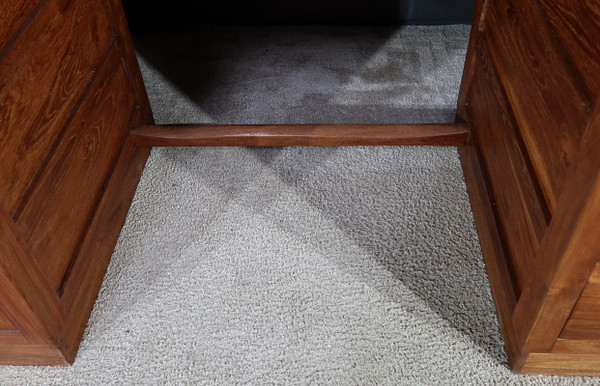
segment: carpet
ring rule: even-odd
[[[0,377],[2,385],[205,384],[461,384],[594,384],[594,379],[513,375],[508,366],[456,148],[409,147],[291,148],[154,148],[123,229],[74,365],[66,368],[1,367]],[[452,122],[470,28],[463,26],[441,27],[365,28],[335,27],[206,28],[201,32],[179,31],[136,36],[141,67],[158,123],[202,122],[207,123]]]

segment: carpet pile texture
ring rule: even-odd
[[[155,148],[151,154],[73,367],[64,368],[0,367],[0,385],[40,384],[81,385],[124,384],[408,384],[594,384],[592,379],[512,375],[508,366],[456,148],[413,147],[293,148]],[[139,59],[158,123],[260,123],[453,122],[469,31],[467,26],[368,28],[331,27],[207,28],[200,34],[187,31],[137,36]]]

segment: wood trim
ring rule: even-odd
[[[337,124],[313,124],[310,125],[150,125],[132,129],[131,134],[135,145],[139,147],[164,146],[358,146],[362,145],[371,146],[396,145],[459,146],[466,144],[470,135],[469,125],[463,124],[409,124],[401,125]]]
[[[467,51],[468,55],[466,56],[465,61],[460,89],[457,104],[457,114],[456,112],[457,121],[464,122],[470,122],[468,103],[472,86],[472,81],[477,63],[477,57],[475,54],[476,36],[485,29],[485,20],[489,3],[489,0],[477,0],[476,2],[474,14]]]
[[[64,285],[64,291],[61,298],[66,321],[58,345],[68,362],[73,362],[89,317],[91,312],[115,246],[146,162],[150,152],[150,148],[135,148],[129,136],[121,151],[113,172],[107,184],[105,192],[73,266],[70,274]]]
[[[534,352],[546,352],[551,350],[582,292],[599,258],[600,239],[597,235],[600,210],[600,151],[600,107],[597,107],[593,118],[588,125],[580,146],[578,158],[568,178],[549,226],[536,257],[538,264],[536,271],[523,291],[513,316],[513,323],[517,327],[518,338],[523,351]]]
[[[487,185],[484,169],[477,151],[477,144],[470,144],[458,149],[466,184],[484,258],[488,277],[492,291],[504,340],[505,348],[512,370],[518,372],[522,366],[525,356],[521,355],[514,337],[514,328],[511,318],[518,300],[507,262],[507,254],[498,225],[491,198],[490,190]]]
[[[34,341],[47,341],[48,337],[57,337],[65,322],[56,292],[49,286],[38,266],[32,258],[31,253],[21,237],[14,228],[14,223],[9,220],[9,216],[4,209],[0,207],[0,282],[4,283],[0,288],[7,288],[12,282],[16,291],[21,297],[38,320],[31,324],[32,329],[24,329],[20,326],[21,331],[32,336]],[[45,327],[41,329],[37,328],[39,322]],[[2,269],[6,274],[1,274]],[[26,318],[32,319],[33,315]],[[2,280],[4,275],[6,280]]]
[[[26,345],[12,344],[2,344],[0,347],[0,365],[14,365],[37,366],[66,366],[70,364],[64,357],[60,351],[54,344],[30,344]]]

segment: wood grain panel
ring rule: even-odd
[[[16,326],[12,323],[8,317],[8,316],[1,308],[0,311],[0,330],[12,330],[16,329]]]
[[[549,352],[557,340],[596,266],[600,253],[600,238],[598,234],[600,207],[600,113],[599,104],[586,129],[580,145],[578,157],[573,167],[553,216],[537,253],[537,265],[531,280],[523,291],[513,314],[513,323],[519,327],[517,331],[524,351],[533,352]]]
[[[487,60],[488,56],[483,38],[480,34],[476,45],[479,61],[473,80],[471,114],[475,130],[496,202],[496,209],[499,215],[502,228],[506,238],[519,289],[521,289],[531,276],[535,266],[534,256],[548,223],[545,214],[546,209],[540,201],[539,191],[517,137],[517,127],[491,61]]]
[[[600,95],[600,46],[598,42],[600,38],[600,2],[585,0],[538,0],[546,14],[553,29],[564,50],[583,82],[590,99],[595,101]]]
[[[517,302],[517,297],[507,262],[507,252],[499,230],[498,223],[492,204],[489,183],[486,173],[482,166],[481,157],[478,151],[478,146],[475,141],[465,146],[458,148],[461,163],[477,228],[487,272],[489,279],[504,340],[505,349],[513,371],[518,371],[522,364],[521,355],[515,339],[514,327],[511,320],[512,314]]]
[[[0,289],[0,303],[3,309],[12,316],[18,325],[19,330],[32,342],[43,343],[49,343],[53,337],[57,337],[64,325],[64,319],[58,296],[48,285],[43,274],[33,260],[28,246],[16,231],[13,223],[6,212],[0,206]]]
[[[596,354],[584,354],[580,353],[576,354],[548,353],[530,353],[524,366],[521,371],[524,374],[541,374],[554,375],[577,376],[600,376],[600,356]]]
[[[124,145],[98,209],[70,274],[64,285],[61,298],[68,321],[58,342],[59,346],[69,361],[73,361],[87,322],[107,268],[137,186],[150,152],[150,148],[136,148],[129,137]],[[146,116],[138,115],[139,123],[145,122]]]
[[[102,187],[108,176],[127,131],[127,127],[135,108],[135,101],[132,89],[128,85],[126,76],[118,51],[114,50],[104,64],[86,96],[41,175],[27,202],[17,224],[30,246],[35,259],[44,271],[51,286],[58,290],[64,274],[86,229],[86,224],[92,215],[102,191]]]
[[[534,0],[505,0],[490,2],[485,32],[489,39],[492,53],[516,117],[524,141],[551,213],[553,212],[564,186],[568,170],[575,160],[582,135],[589,117],[589,105],[572,72],[559,52],[552,38],[547,24]]]
[[[4,1],[1,6],[2,10],[0,14],[0,59],[3,55],[2,52],[6,47],[7,42],[11,39],[18,30],[25,27],[25,22],[40,3],[40,0],[12,0],[8,1]]]
[[[600,265],[597,265],[579,299],[560,336],[562,339],[579,340],[600,340]]]
[[[31,23],[23,32],[0,62],[0,120],[2,124],[0,140],[0,181],[0,201],[12,215],[46,159],[64,124],[66,123],[114,35],[106,10],[100,1],[49,0],[42,8]],[[81,21],[85,14],[85,22]]]

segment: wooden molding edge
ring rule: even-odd
[[[367,124],[332,124],[282,125],[149,125],[135,128],[130,132],[136,147],[169,146],[395,146],[399,145],[410,146],[461,146],[466,144],[470,136],[469,125],[461,123],[449,124],[389,124],[385,125]]]

